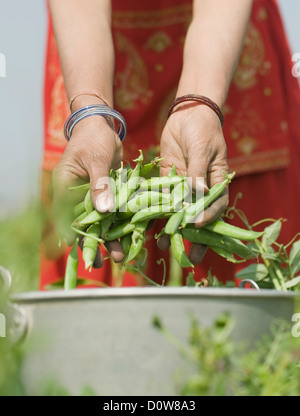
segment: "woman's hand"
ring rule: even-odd
[[[73,244],[75,236],[71,229],[71,224],[74,220],[73,215],[73,208],[77,202],[75,193],[67,190],[70,186],[90,181],[91,197],[93,202],[94,208],[101,212],[105,212],[112,211],[114,207],[114,196],[108,180],[110,169],[117,169],[120,165],[122,158],[122,144],[118,136],[108,123],[104,117],[96,116],[92,116],[80,121],[74,128],[71,139],[70,139],[60,161],[53,172],[53,210],[55,223],[57,231],[61,238],[69,245]],[[112,242],[107,245],[108,250],[115,261],[118,262],[123,259],[123,253],[119,242]]]
[[[161,139],[161,155],[164,159],[161,163],[161,174],[166,176],[174,163],[178,174],[186,176],[194,188],[201,192],[206,193],[208,189],[224,180],[224,174],[229,172],[226,156],[226,144],[223,135],[220,121],[215,113],[209,108],[203,105],[192,103],[188,103],[177,107],[173,113],[169,118],[163,131]],[[228,204],[228,188],[222,196],[203,213],[200,217],[195,220],[195,226],[200,227],[215,220],[226,208]],[[191,261],[195,264],[199,264],[202,260],[206,251],[206,247],[196,245],[192,245],[189,256]],[[158,242],[159,248],[166,248],[169,244],[168,238],[165,237]]]

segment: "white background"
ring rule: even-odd
[[[46,33],[47,27],[45,4],[45,0],[0,0],[0,52],[6,56],[6,78],[0,78],[0,152],[1,156],[0,165],[0,215],[9,214],[21,210],[34,197],[38,195],[39,189],[39,172],[41,163],[43,136],[43,83]],[[280,0],[279,3],[293,54],[300,51],[300,0]]]

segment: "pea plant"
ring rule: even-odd
[[[241,342],[233,341],[233,334],[236,323],[232,317],[224,313],[219,315],[211,326],[206,327],[201,325],[194,315],[190,315],[190,327],[186,340],[179,339],[168,329],[161,318],[156,315],[153,319],[153,325],[162,335],[179,353],[183,359],[183,364],[179,366],[174,376],[174,382],[177,394],[183,396],[300,396],[300,382],[299,347],[300,339],[292,336],[288,323],[283,321],[275,321],[270,329],[270,333],[266,334],[256,341],[254,345],[250,347]]]
[[[264,219],[252,225],[250,225],[245,214],[240,210],[236,208],[237,199],[243,196],[238,194],[233,206],[228,209],[225,217],[230,218],[236,215],[240,218],[248,229],[252,230],[265,223],[270,223],[264,230],[260,237],[248,243],[248,247],[252,252],[256,254],[256,262],[251,264],[239,271],[235,276],[239,279],[250,279],[254,281],[262,288],[271,288],[282,291],[292,290],[296,291],[300,291],[300,233],[297,233],[286,246],[280,242],[280,234],[285,221],[283,218],[277,219]]]

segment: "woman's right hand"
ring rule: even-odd
[[[71,229],[71,224],[74,220],[73,213],[74,204],[78,202],[74,200],[74,192],[68,191],[68,187],[90,181],[91,196],[94,208],[100,212],[105,212],[112,211],[114,206],[114,196],[108,180],[110,169],[117,169],[120,165],[123,154],[123,147],[118,135],[111,127],[104,117],[98,116],[93,116],[80,121],[75,127],[60,161],[53,171],[53,211],[55,226],[60,237],[69,246],[73,244],[75,236]],[[118,262],[123,260],[123,253],[119,242],[111,242],[106,246],[109,252],[114,261]]]

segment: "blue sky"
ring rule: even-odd
[[[46,27],[45,0],[0,0],[0,54],[5,54],[7,78],[0,78],[0,129],[1,151],[0,176],[0,214],[11,213],[20,209],[33,197],[38,194],[39,178],[39,172],[41,160],[43,133],[43,73]],[[280,0],[279,3],[290,43],[292,52],[300,52],[300,27],[299,23],[300,11],[300,0]]]

